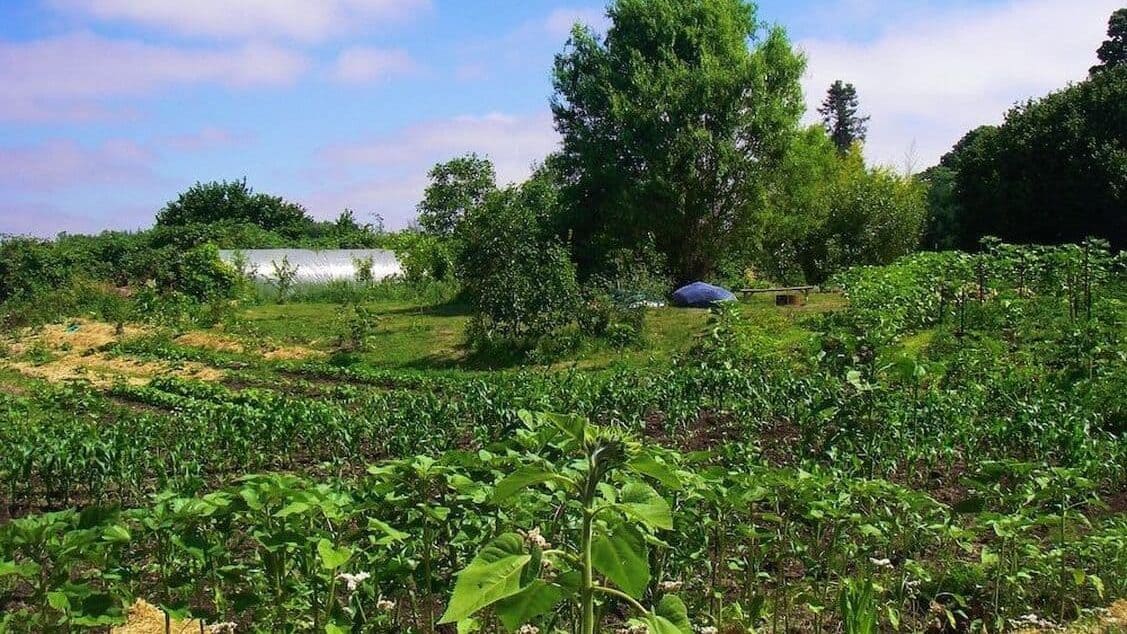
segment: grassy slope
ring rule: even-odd
[[[422,306],[403,302],[381,302],[366,305],[376,316],[377,321],[370,351],[360,355],[366,365],[383,368],[452,369],[493,369],[514,365],[513,359],[480,359],[465,347],[463,335],[469,316],[465,308],[455,305]],[[620,364],[635,365],[669,362],[676,354],[688,351],[708,320],[708,311],[667,307],[649,310],[646,323],[647,344],[640,348],[618,349],[602,344],[590,344],[556,365],[594,370]],[[242,314],[237,332],[327,351],[348,325],[340,305],[304,303],[252,307]],[[781,339],[793,338],[793,322],[806,313],[831,309],[841,305],[841,296],[814,294],[805,306],[778,308],[773,305],[773,297],[756,296],[744,303],[745,313],[751,323],[761,323]]]

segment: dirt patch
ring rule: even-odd
[[[303,360],[315,356],[319,356],[320,353],[312,349],[299,346],[284,346],[271,349],[262,353],[263,358],[270,360],[277,360],[281,361],[292,360]]]
[[[126,326],[120,330],[112,324],[85,320],[75,320],[62,324],[53,324],[20,332],[9,344],[10,359],[4,364],[26,375],[54,382],[81,379],[101,387],[121,381],[134,385],[143,385],[154,377],[172,375],[208,381],[213,381],[222,377],[222,371],[191,362],[176,363],[142,360],[130,357],[112,355],[102,351],[123,338],[147,334],[149,329],[138,326]]]
[[[123,326],[120,333],[115,325],[107,323],[80,319],[75,319],[62,324],[51,324],[36,328],[23,330],[9,342],[11,356],[19,356],[29,353],[38,346],[55,351],[65,351],[79,354],[88,353],[105,347],[125,338],[146,334],[148,329],[140,326],[130,325]]]
[[[313,349],[301,346],[278,346],[268,343],[260,347],[249,346],[236,338],[212,331],[192,331],[179,336],[174,340],[178,344],[190,347],[237,354],[249,354],[258,355],[267,360],[302,360],[321,354]]]
[[[160,609],[145,601],[139,599],[130,609],[126,624],[122,626],[111,628],[111,634],[165,634],[165,615]],[[171,634],[198,634],[202,632],[214,632],[213,627],[202,627],[198,620],[182,621],[172,619],[170,628]]]
[[[1119,634],[1127,631],[1127,599],[1120,599],[1104,610],[1100,610],[1095,616],[1084,618],[1072,624],[1062,628],[1044,629],[1030,628],[1015,630],[1015,634],[1045,634],[1049,632],[1057,632],[1063,634]]]
[[[684,451],[701,451],[713,449],[738,436],[740,429],[736,419],[731,413],[706,409],[699,412],[694,420],[675,426],[668,421],[664,412],[652,411],[645,415],[643,433],[645,437],[657,443]]]
[[[1113,515],[1116,514],[1127,513],[1127,489],[1107,495],[1103,500],[1108,507],[1108,513]],[[1127,601],[1124,606],[1127,610]]]
[[[97,387],[106,387],[121,381],[131,385],[144,385],[157,376],[167,376],[171,375],[205,381],[216,381],[222,377],[222,371],[190,362],[172,364],[163,362],[138,360],[134,358],[113,356],[101,353],[84,356],[61,356],[43,364],[10,361],[9,366],[26,375],[54,382],[61,382],[69,380],[86,380]]]
[[[0,393],[6,394],[10,396],[19,397],[26,396],[29,392],[26,388],[9,383],[0,382]]]
[[[176,343],[185,346],[240,354],[246,352],[245,346],[238,340],[221,334],[205,331],[193,331],[181,335],[174,339]]]

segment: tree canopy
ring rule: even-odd
[[[764,178],[782,161],[804,108],[799,80],[805,65],[780,28],[760,32],[753,6],[740,0],[617,0],[607,11],[612,25],[603,39],[584,27],[575,27],[565,51],[555,61],[552,107],[556,126],[564,140],[558,162],[564,178],[565,222],[581,264],[590,267],[618,247],[632,248],[652,236],[679,280],[701,279],[714,269],[717,252],[748,248],[755,208],[762,195]]]
[[[942,161],[943,165],[956,171],[954,193],[958,206],[959,247],[974,248],[980,238],[989,234],[1010,242],[1051,244],[1082,241],[1087,235],[1108,238],[1116,249],[1127,246],[1127,65],[1094,74],[1090,79],[1010,110],[1001,126],[985,126],[968,133]]]
[[[818,282],[851,265],[866,264],[885,264],[914,250],[918,245],[926,210],[923,187],[916,179],[898,174],[887,168],[866,166],[859,146],[853,145],[844,156],[838,154],[836,145],[819,126],[806,129],[791,147],[760,219],[764,231],[758,268],[776,280]]]
[[[1091,74],[1096,74],[1105,70],[1127,64],[1127,6],[1114,12],[1109,20],[1107,38],[1097,50],[1097,55],[1101,63],[1091,69]]]
[[[841,80],[836,80],[827,91],[827,95],[818,111],[822,116],[825,128],[841,155],[847,154],[854,143],[863,142],[867,134],[867,123],[871,117],[859,115],[859,101],[855,87],[850,83],[845,83]]]
[[[287,201],[281,197],[256,192],[243,180],[197,183],[168,203],[158,213],[156,219],[157,226],[183,226],[195,224],[248,223],[269,231],[276,231],[284,235],[300,234],[305,227],[313,222],[301,205]]]
[[[440,237],[449,237],[453,235],[459,221],[471,210],[483,204],[487,196],[497,189],[494,167],[488,159],[471,153],[435,165],[428,173],[429,183],[418,206],[418,223],[427,233]]]

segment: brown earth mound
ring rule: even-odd
[[[74,320],[61,324],[52,324],[33,329],[26,329],[7,342],[8,359],[1,363],[26,375],[54,382],[78,379],[84,379],[100,387],[123,381],[136,385],[144,384],[154,377],[171,375],[210,381],[220,379],[223,374],[220,370],[189,362],[174,363],[142,360],[123,356],[115,356],[100,350],[123,338],[146,334],[150,330],[139,326],[126,326],[119,332],[113,324],[86,320]]]
[[[158,608],[140,598],[130,609],[127,622],[125,625],[111,629],[111,634],[165,634],[165,614]],[[201,624],[198,620],[182,621],[172,619],[170,629],[172,634],[197,634],[203,632],[214,631],[209,628],[201,628]]]

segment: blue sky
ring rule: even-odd
[[[0,232],[46,235],[148,226],[163,203],[197,180],[246,177],[253,187],[303,202],[316,217],[333,217],[347,206],[366,219],[379,212],[393,229],[410,222],[430,164],[472,150],[492,157],[503,181],[517,181],[557,143],[548,111],[551,57],[562,48],[572,22],[603,26],[603,3],[559,0],[6,0],[0,3]],[[998,121],[1007,106],[1083,78],[1118,0],[764,0],[758,3],[761,21],[783,25],[810,62],[804,85],[811,113],[827,85],[838,77],[856,83],[864,110],[871,115],[868,159],[903,169],[927,167],[971,126]]]

